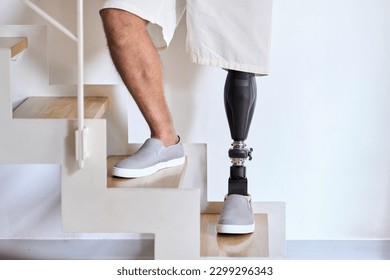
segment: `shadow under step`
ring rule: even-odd
[[[28,45],[28,41],[26,37],[1,37],[0,40],[0,48],[4,48],[12,50],[11,51],[11,58],[13,58],[26,49]]]
[[[13,111],[13,118],[26,119],[77,119],[77,97],[29,97]],[[85,119],[101,119],[108,107],[108,97],[100,96],[98,97],[85,97],[84,101]]]

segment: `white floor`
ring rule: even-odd
[[[323,240],[319,241],[313,240],[289,240],[286,242],[287,252],[287,259],[300,260],[390,260],[390,240]]]

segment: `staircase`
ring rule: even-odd
[[[13,111],[13,117],[21,119],[77,119],[77,97],[29,97]],[[108,107],[108,97],[85,97],[84,101],[85,105],[85,119],[98,119],[102,118]]]
[[[4,38],[0,38],[0,46],[2,46],[2,48],[9,49],[10,51],[10,57],[13,58],[14,58],[20,53],[27,48],[28,42],[26,37],[14,37],[16,38],[8,37],[2,37]]]
[[[29,37],[33,32],[28,31],[37,27],[10,27],[11,36],[0,36],[0,123],[3,132],[0,138],[0,164],[55,164],[61,166],[61,208],[62,230],[68,234],[89,234],[106,233],[115,234],[128,233],[151,234],[154,238],[154,259],[189,259],[227,257],[280,258],[285,257],[285,211],[283,203],[273,202],[268,203],[254,202],[254,209],[256,213],[257,228],[254,234],[247,236],[218,236],[215,231],[215,224],[222,207],[222,202],[207,202],[207,146],[203,144],[185,144],[187,158],[184,166],[161,171],[149,177],[129,180],[113,178],[110,173],[111,166],[126,155],[107,155],[107,132],[105,114],[109,109],[110,99],[106,96],[95,96],[88,91],[84,100],[85,120],[88,135],[86,139],[87,155],[84,168],[79,168],[74,154],[76,142],[73,134],[77,128],[77,100],[75,96],[74,86],[42,86],[43,95],[26,96],[21,100],[13,100],[13,92],[12,75],[18,75],[12,64],[24,64],[24,52],[28,52]],[[130,145],[131,150],[136,150],[138,145]]]

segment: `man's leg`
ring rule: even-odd
[[[230,171],[229,185],[228,194],[248,195],[248,188],[247,183],[245,162],[247,159],[252,160],[252,149],[247,149],[245,142],[248,136],[255,108],[257,96],[257,89],[255,76],[253,73],[241,72],[242,71],[229,70],[229,72],[226,80],[224,96],[225,98],[225,108],[232,139],[233,140],[232,147],[229,151],[229,156],[231,160],[232,164]]]
[[[230,169],[230,175],[228,183],[228,194],[225,199],[224,207],[217,225],[217,232],[228,234],[243,234],[252,233],[255,229],[255,224],[250,195],[248,193],[248,181],[246,175],[245,161],[252,158],[252,149],[247,149],[245,144],[249,131],[256,103],[257,91],[255,76],[253,73],[241,72],[242,71],[229,70],[226,81],[224,94],[226,114],[229,124],[232,141],[233,139],[232,147],[229,151],[229,156],[231,159],[232,165]]]
[[[177,143],[177,137],[165,98],[163,88],[163,73],[160,59],[146,29],[147,21],[129,12],[117,9],[103,9],[101,14],[109,48],[114,63],[120,75],[141,111],[150,128],[152,137],[160,140],[167,146]]]
[[[112,172],[113,176],[128,178],[140,177],[152,174],[163,168],[177,166],[183,164],[185,159],[184,150],[175,131],[165,98],[163,87],[163,75],[162,66],[157,52],[146,29],[147,21],[129,12],[117,9],[103,9],[101,14],[110,52],[114,63],[122,79],[138,106],[150,128],[151,136],[135,154],[121,161],[114,166]]]
[[[255,75],[267,75],[268,71],[271,27],[272,0],[246,0],[244,6],[242,1],[212,0],[214,1],[192,0],[187,2],[187,28],[188,32],[187,49],[193,62],[230,69],[225,85],[225,106],[233,142],[229,154],[232,164],[230,171],[228,193],[225,197],[224,207],[217,225],[217,232],[225,234],[241,234],[250,233],[255,230],[254,216],[251,205],[251,198],[248,194],[246,171],[244,164],[246,159],[251,159],[252,150],[246,148],[245,140],[248,132],[253,112],[256,95]]]

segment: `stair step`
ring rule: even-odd
[[[221,235],[216,233],[216,227],[219,216],[219,214],[201,214],[201,257],[234,257],[265,258],[269,257],[268,222],[268,214],[255,214],[255,218],[256,228],[254,233],[242,235]]]
[[[13,117],[16,118],[39,119],[77,119],[77,97],[29,97],[14,110]],[[85,119],[98,119],[102,117],[107,109],[108,105],[108,97],[85,97],[84,101],[85,105]]]
[[[27,48],[28,44],[27,38],[25,37],[1,37],[0,40],[0,48],[6,48],[11,50],[11,57],[13,58]]]
[[[167,168],[159,171],[151,175],[144,177],[130,179],[113,177],[111,174],[112,167],[119,161],[127,157],[128,156],[109,156],[107,163],[107,186],[110,188],[135,188],[139,189],[142,188],[159,188],[170,189],[179,188],[186,166],[186,164],[177,167]]]

